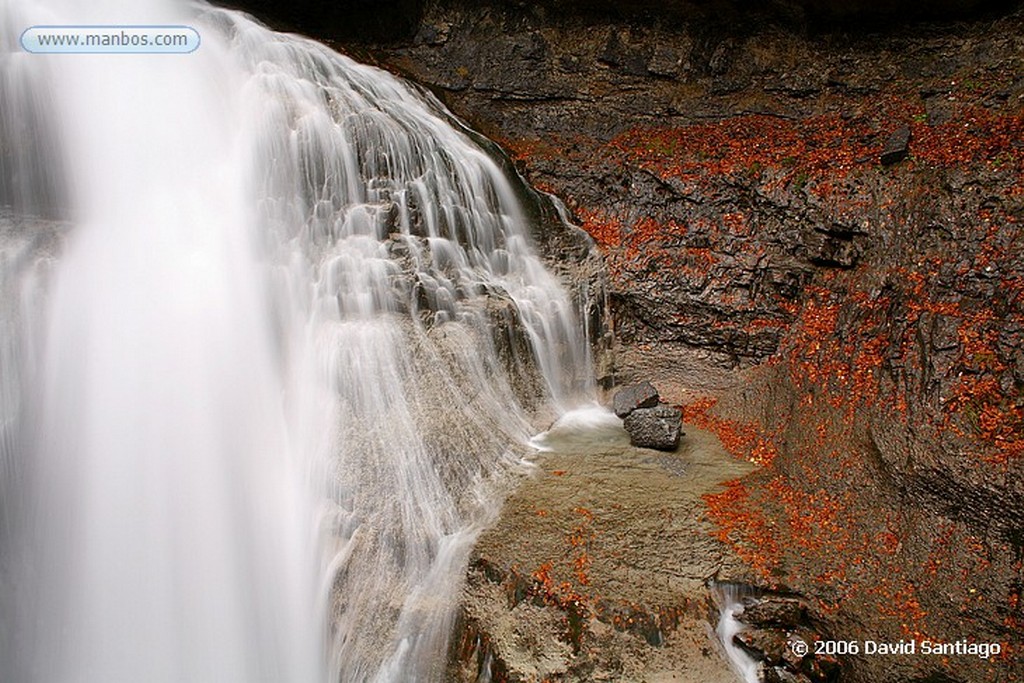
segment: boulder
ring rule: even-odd
[[[671,451],[676,449],[683,434],[681,426],[681,411],[665,405],[661,405],[651,408],[639,408],[628,414],[624,421],[624,426],[630,437],[631,444],[637,447]]]
[[[618,418],[625,418],[634,411],[641,408],[652,408],[658,405],[660,400],[658,392],[650,382],[644,382],[625,386],[616,393],[613,400],[613,409]]]

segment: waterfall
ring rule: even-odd
[[[0,678],[17,682],[440,681],[469,548],[528,447],[530,409],[549,403],[564,410],[591,392],[589,356],[572,301],[534,252],[518,186],[432,96],[379,69],[363,66],[303,37],[273,33],[242,14],[195,3],[145,1],[0,0],[0,403],[0,523]],[[36,55],[19,50],[18,35],[30,25],[187,25],[199,31],[203,45],[191,55]]]
[[[734,637],[746,628],[737,617],[743,610],[744,599],[756,594],[750,589],[738,584],[723,583],[712,584],[712,595],[719,608],[719,615],[716,634],[722,644],[725,656],[730,665],[743,683],[759,683],[763,680],[762,665],[754,659],[734,641]]]

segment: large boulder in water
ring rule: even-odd
[[[676,449],[683,434],[681,426],[681,411],[666,405],[661,405],[651,408],[640,408],[632,411],[624,420],[624,426],[630,437],[631,445],[638,447],[670,451]]]
[[[634,411],[641,408],[651,408],[657,406],[660,400],[658,392],[650,381],[626,386],[619,390],[613,398],[613,409],[618,418],[625,418]]]

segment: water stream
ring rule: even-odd
[[[716,634],[722,644],[728,662],[742,683],[760,683],[763,679],[760,664],[734,641],[734,637],[746,628],[736,616],[743,611],[743,599],[754,595],[753,591],[737,584],[719,583],[713,587],[713,595],[720,609]]]
[[[591,392],[589,357],[572,301],[534,253],[514,183],[432,97],[380,70],[360,65],[310,40],[271,32],[239,13],[171,0],[38,0],[0,0],[0,455],[0,679],[17,682],[439,681],[469,547],[523,454],[531,431],[526,406],[550,402],[565,409]],[[204,41],[194,55],[31,55],[18,50],[18,33],[30,25],[129,24],[193,25]]]

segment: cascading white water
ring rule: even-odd
[[[726,657],[735,672],[743,683],[762,683],[761,665],[734,642],[734,637],[745,628],[736,616],[743,611],[743,600],[753,594],[751,590],[735,584],[720,583],[714,586],[713,594],[720,607],[719,618],[716,633],[724,648]]]
[[[4,134],[25,111],[45,113],[32,140],[0,140],[0,167],[17,179],[0,184],[3,230],[21,238],[32,226],[26,213],[58,213],[70,224],[48,277],[32,277],[34,266],[5,281],[0,316],[5,477],[0,508],[17,532],[1,536],[0,609],[4,609],[0,678],[17,681],[404,681],[441,679],[465,558],[504,475],[518,463],[530,430],[520,399],[539,394],[563,405],[589,390],[587,351],[568,296],[531,250],[526,222],[512,183],[432,98],[380,70],[364,67],[307,39],[271,33],[238,13],[164,0],[95,2],[0,0]],[[25,26],[82,24],[190,24],[202,34],[202,47],[192,56],[42,56],[17,52],[15,40]],[[35,263],[48,263],[49,251],[33,250]],[[9,258],[16,240],[0,243]]]
[[[62,148],[57,152],[70,190],[64,201],[74,226],[49,288],[39,369],[25,390],[30,420],[23,432],[25,474],[30,491],[23,510],[23,535],[12,543],[22,559],[14,569],[19,637],[13,679],[48,681],[317,680],[322,668],[315,609],[314,550],[308,525],[311,507],[280,407],[282,382],[275,366],[270,317],[262,300],[266,278],[256,265],[249,228],[256,218],[239,172],[243,141],[231,127],[244,79],[224,68],[229,56],[213,40],[192,65],[121,57],[47,58],[7,52],[6,61],[51,105]],[[97,3],[84,12],[68,2],[7,7],[24,25],[120,22],[123,6]],[[141,9],[153,23],[175,23],[177,10],[154,3]],[[37,69],[48,84],[31,83]]]

